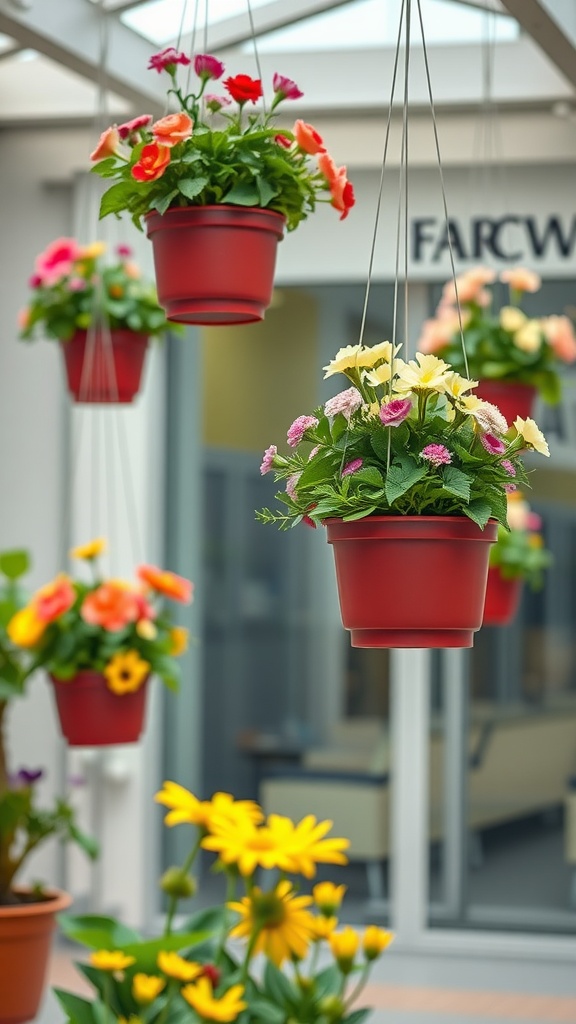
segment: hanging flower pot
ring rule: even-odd
[[[490,520],[483,531],[467,517],[427,516],[375,516],[349,522],[337,519],[326,520],[328,542],[333,545],[343,626],[350,631],[352,647],[391,648],[472,647],[474,633],[482,624],[490,545],[496,540],[497,522]]]
[[[144,728],[148,677],[135,691],[120,694],[112,691],[104,675],[96,671],[84,670],[68,681],[63,681],[49,675],[53,684],[58,714],[63,735],[70,746],[102,746],[138,742]]]
[[[148,340],[148,336],[127,330],[112,330],[108,333],[90,336],[87,331],[76,331],[70,340],[62,343],[68,387],[76,402],[87,403],[130,403],[139,391]]]
[[[531,416],[536,392],[536,388],[522,383],[498,380],[481,379],[475,392],[477,397],[498,407],[511,426],[519,415],[523,420]]]
[[[72,901],[68,894],[58,891],[47,892],[42,899],[25,889],[17,889],[13,891],[17,901],[14,905],[0,906],[0,1024],[23,1024],[36,1018],[44,988],[50,950],[52,933],[55,928],[55,916],[69,906]]]
[[[153,212],[146,216],[147,235],[152,240],[159,302],[164,308],[169,320],[192,324],[215,325],[230,325],[262,320],[271,300],[277,245],[282,238],[286,218],[280,214],[266,209],[219,205],[170,209],[163,215]]]
[[[489,567],[484,610],[483,625],[507,625],[511,623],[517,614],[522,592],[522,579],[517,577],[512,579],[504,578],[498,567]]]

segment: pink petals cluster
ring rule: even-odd
[[[399,425],[406,419],[410,412],[412,407],[412,403],[409,397],[404,399],[392,399],[381,406],[379,413],[382,423],[386,426],[394,427]]]
[[[432,443],[425,447],[420,454],[421,457],[433,465],[437,467],[450,464],[452,461],[452,455],[448,448],[441,444],[436,444]]]
[[[357,458],[348,462],[343,468],[341,474],[342,478],[352,475],[360,470],[363,464],[363,458]]]
[[[362,396],[356,387],[350,387],[327,401],[324,406],[324,412],[326,416],[331,417],[342,413],[348,421],[359,408],[362,404]]]
[[[319,422],[317,418],[313,416],[301,415],[291,425],[287,432],[287,442],[290,447],[297,447],[300,443],[305,435],[306,431],[317,426]]]
[[[81,254],[81,249],[75,239],[62,237],[49,244],[45,250],[35,260],[35,273],[29,282],[31,287],[35,288],[41,286],[50,287],[72,272],[75,261],[79,259]]]
[[[264,475],[271,471],[274,467],[274,461],[277,455],[277,446],[272,445],[265,450],[260,468],[261,475]]]

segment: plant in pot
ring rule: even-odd
[[[544,570],[552,564],[552,554],[546,550],[541,532],[541,517],[531,510],[521,491],[515,490],[508,493],[508,531],[499,525],[497,539],[490,552],[489,569],[483,623],[487,625],[506,625],[512,621],[518,609],[522,586],[525,581],[532,590],[538,590],[542,587]]]
[[[340,908],[346,887],[326,881],[314,885],[310,894],[301,887],[314,878],[318,864],[345,864],[348,840],[327,836],[332,823],[309,816],[297,824],[286,817],[270,814],[266,819],[258,804],[219,793],[203,802],[177,783],[167,781],[155,799],[169,808],[165,824],[191,829],[190,853],[182,866],[169,868],[159,883],[169,899],[163,933],[148,940],[112,918],[66,917],[61,922],[66,935],[91,949],[87,962],[76,965],[95,991],[90,999],[61,990],[55,990],[69,1024],[98,1024],[122,1021],[144,1021],[148,1024],[198,1024],[205,1021],[322,1024],[360,1024],[372,1014],[370,1008],[357,1005],[373,966],[392,941],[392,932],[370,925],[361,934],[350,926],[339,927]],[[189,917],[175,918],[178,902],[195,894],[196,882],[190,873],[201,847],[216,854],[214,869],[226,878],[227,890],[222,903]]]
[[[571,320],[566,316],[553,315],[541,318],[529,318],[520,307],[524,293],[538,291],[541,283],[538,275],[523,268],[511,268],[500,273],[498,280],[508,286],[510,303],[499,310],[494,309],[494,296],[488,287],[497,280],[496,272],[486,267],[477,267],[446,284],[435,317],[425,322],[417,347],[423,352],[435,354],[451,363],[454,369],[461,373],[465,372],[460,325],[460,319],[469,375],[479,381],[477,395],[498,406],[506,418],[512,422],[517,415],[524,417],[530,416],[536,392],[546,403],[557,404],[561,395],[561,383],[558,370],[561,365],[576,361],[576,338]],[[457,315],[459,302],[462,316]]]
[[[32,291],[30,303],[20,314],[20,339],[30,341],[40,336],[60,341],[64,356],[68,388],[76,401],[87,403],[130,403],[138,392],[149,338],[163,333],[169,328],[163,309],[159,306],[153,284],[142,279],[139,268],[131,258],[131,249],[125,245],[117,246],[112,260],[105,263],[106,245],[101,241],[82,247],[74,238],[59,238],[49,245],[36,259],[34,272],[29,281]]]
[[[258,520],[285,528],[303,522],[326,525],[328,541],[333,544],[343,623],[350,632],[353,647],[469,647],[482,622],[490,543],[495,542],[498,522],[506,527],[506,492],[512,485],[528,482],[519,454],[526,449],[548,454],[546,440],[533,420],[517,418],[511,428],[497,408],[472,394],[478,383],[464,378],[431,353],[404,363],[386,341],[372,347],[353,345],[341,349],[326,368],[326,377],[342,372],[352,384],[310,415],[298,416],[287,432],[288,455],[281,455],[274,444],[265,453],[260,472],[274,471],[277,480],[285,480],[285,490],[276,495],[286,507],[285,511],[264,509],[257,513]]]
[[[170,320],[201,324],[233,324],[261,320],[271,299],[277,244],[285,229],[292,231],[322,202],[331,203],[345,219],[355,200],[345,167],[338,167],[326,150],[322,137],[311,125],[299,119],[291,129],[274,127],[277,109],[284,100],[295,100],[304,95],[294,81],[279,74],[273,75],[273,98],[266,109],[261,81],[241,73],[223,80],[224,94],[206,93],[206,87],[224,76],[225,65],[213,55],[197,54],[192,61],[197,80],[195,91],[185,94],[176,81],[179,67],[191,64],[191,59],[171,47],[151,57],[149,67],[169,77],[168,97],[176,100],[179,109],[152,123],[152,116],[144,115],[105,131],[91,156],[96,173],[115,182],[102,196],[100,216],[127,211],[139,228],[143,219],[153,246],[159,298]],[[261,110],[253,113],[253,105],[260,101]]]
[[[87,565],[89,579],[73,579],[63,572],[35,593],[27,604],[8,621],[7,630],[12,644],[31,653],[33,668],[44,667],[52,682],[62,732],[70,745],[106,745],[137,742],[144,727],[147,690],[150,675],[155,674],[172,690],[178,690],[180,674],[176,658],[186,650],[188,633],[185,628],[173,625],[170,615],[161,607],[164,597],[183,604],[192,601],[192,583],[176,574],[148,565],[138,566],[136,583],[114,578],[104,579],[99,568],[99,557],[105,549],[105,540],[97,539],[72,551],[71,555]]]
[[[59,797],[52,808],[43,807],[37,790],[44,771],[37,768],[12,771],[10,767],[6,728],[11,703],[24,695],[26,681],[31,670],[31,662],[24,652],[13,645],[7,632],[7,624],[26,601],[19,579],[29,570],[29,558],[26,551],[14,550],[0,553],[0,994],[0,1024],[19,1024],[36,1016],[43,989],[56,914],[72,902],[66,893],[39,883],[32,886],[19,885],[18,877],[28,859],[39,847],[52,838],[77,843],[91,858],[97,855],[96,844],[78,829],[71,803]]]

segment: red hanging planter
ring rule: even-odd
[[[21,900],[14,905],[0,907],[0,1024],[21,1024],[36,1019],[43,993],[50,951],[52,934],[56,926],[55,915],[69,907],[72,901],[68,894],[60,891],[47,892],[40,900],[27,890],[17,889],[14,894]]]
[[[172,208],[162,215],[152,212],[146,215],[146,229],[153,246],[158,298],[169,320],[183,323],[205,325],[232,325],[262,320],[271,301],[277,246],[283,235],[286,220],[283,215],[266,209],[216,205],[210,206]]]
[[[523,420],[531,416],[537,388],[522,383],[485,379],[481,379],[474,393],[477,397],[498,407],[510,426],[513,422],[519,415]]]
[[[77,331],[69,341],[62,343],[69,391],[76,402],[89,403],[125,404],[131,402],[139,390],[148,340],[148,336],[127,330],[111,330],[108,335],[89,336],[87,331]]]
[[[350,631],[352,647],[393,648],[472,647],[474,633],[482,624],[490,545],[496,540],[497,522],[490,521],[483,531],[467,517],[375,516],[351,522],[335,519],[326,520],[328,542],[333,545],[343,626]]]
[[[489,567],[483,621],[483,625],[509,625],[515,617],[520,603],[522,588],[522,582],[521,578],[505,579],[497,566]]]
[[[68,681],[63,681],[51,676],[62,733],[70,746],[101,746],[138,742],[144,727],[148,678],[136,691],[119,695],[110,690],[104,675],[95,671],[84,670]]]

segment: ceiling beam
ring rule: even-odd
[[[260,36],[279,29],[285,28],[319,14],[345,6],[355,0],[281,0],[270,0],[272,1],[253,10],[254,34]],[[218,51],[237,46],[253,38],[252,26],[248,14],[244,13],[209,25],[208,38],[209,50]],[[190,46],[191,39],[189,34],[183,42],[182,48],[187,52]]]
[[[84,0],[36,0],[32,7],[12,4],[7,0],[0,0],[0,32],[12,37],[21,47],[35,50],[95,83],[101,82],[100,42],[103,20],[97,6]],[[106,18],[108,40],[105,75],[107,89],[125,98],[137,109],[156,114],[165,108],[165,83],[163,77],[147,70],[148,61],[153,48],[151,44],[115,19]]]
[[[517,20],[521,26],[533,39],[572,85],[576,87],[576,49],[572,38],[568,33],[568,26],[564,27],[559,19],[563,9],[563,4],[554,4],[540,0],[502,0],[503,5]],[[570,31],[574,31],[574,25],[570,25]],[[572,4],[571,13],[575,12]]]

